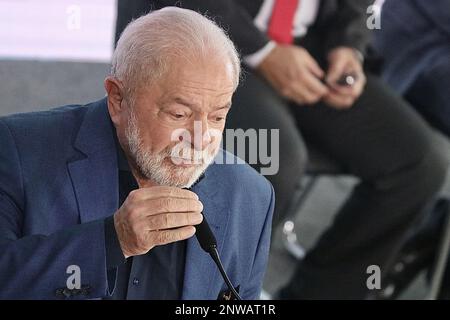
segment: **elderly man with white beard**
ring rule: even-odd
[[[239,82],[240,62],[233,44],[221,29],[211,21],[192,11],[176,8],[166,8],[141,17],[130,24],[123,32],[113,55],[111,74],[105,80],[106,98],[84,106],[75,105],[62,107],[43,112],[13,115],[0,119],[0,299],[215,299],[227,296],[228,289],[214,263],[195,238],[196,227],[206,217],[217,240],[217,247],[229,277],[243,299],[254,299],[259,297],[268,257],[274,199],[273,188],[260,174],[220,149],[221,136],[233,94]],[[225,164],[216,163],[219,156],[228,158]]]

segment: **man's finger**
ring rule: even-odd
[[[334,91],[340,95],[349,95],[356,99],[357,98],[358,98],[361,93],[365,83],[365,78],[364,73],[360,72],[358,73],[354,73],[357,75],[355,83],[353,85],[347,86],[339,85],[335,83],[331,84],[330,86],[333,90]]]
[[[317,77],[312,74],[308,72],[304,72],[301,77],[301,83],[298,83],[297,85],[299,89],[303,89],[304,91],[308,91],[319,98],[328,93],[328,87],[321,82]]]
[[[162,197],[164,198],[151,199],[147,199],[143,205],[142,210],[147,210],[146,216],[164,213],[175,212],[203,212],[203,204],[199,200],[182,198],[172,198]]]
[[[325,73],[314,58],[308,51],[303,48],[299,47],[293,47],[295,52],[294,59],[291,61],[285,61],[290,63],[289,66],[290,66],[287,70],[289,71],[301,68],[307,70],[319,78],[323,78],[325,75]]]
[[[154,199],[164,197],[190,199],[199,200],[198,196],[192,191],[175,187],[161,186],[154,186],[156,187],[142,188],[132,191],[139,194],[138,196],[141,200],[150,199]]]
[[[336,93],[330,93],[324,98],[324,102],[330,106],[337,109],[346,109],[350,108],[353,104],[354,103],[354,99],[350,96],[346,95],[340,95]]]
[[[145,230],[151,231],[169,229],[182,227],[187,226],[197,225],[201,223],[203,219],[203,215],[197,212],[182,212],[178,213],[169,213],[154,215],[149,216],[146,221],[147,226]]]
[[[155,245],[163,245],[178,241],[181,241],[187,239],[191,237],[195,234],[196,230],[195,227],[191,226],[185,226],[187,227],[183,227],[170,230],[152,231]]]
[[[337,94],[345,96],[350,96],[355,97],[356,94],[358,90],[357,91],[356,82],[354,85],[348,86],[344,86],[333,83],[335,84],[330,84],[330,86]]]
[[[323,78],[325,75],[325,73],[320,67],[317,63],[317,62],[313,60],[309,63],[308,63],[307,67],[310,72],[318,78],[323,79]]]
[[[366,84],[366,80],[367,81],[365,76],[364,73],[361,73],[361,75],[358,80],[355,84],[355,91],[356,97],[359,97],[362,93]]]
[[[312,92],[305,88],[302,84],[298,84],[295,89],[292,90],[293,101],[300,105],[311,105],[319,101],[321,97],[321,95],[316,94]]]
[[[334,63],[330,64],[328,72],[326,78],[326,82],[331,85],[338,81],[338,80],[344,73],[346,66],[347,61],[344,59],[337,59]]]

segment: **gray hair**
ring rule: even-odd
[[[168,70],[171,59],[183,57],[190,61],[194,58],[204,58],[211,59],[211,57],[227,60],[232,64],[234,72],[234,84],[236,89],[239,82],[240,74],[240,63],[239,56],[234,45],[224,31],[213,21],[193,11],[176,7],[167,7],[160,10],[154,11],[131,22],[122,33],[112,57],[111,75],[122,81],[130,97],[141,87],[150,85],[155,80],[162,77]]]

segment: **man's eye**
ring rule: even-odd
[[[226,117],[216,117],[215,120],[217,122],[223,121],[225,118]]]
[[[183,114],[173,114],[173,117],[177,119],[182,119],[186,116]]]

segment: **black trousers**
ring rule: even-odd
[[[405,97],[431,124],[449,137],[450,137],[450,92],[448,89],[448,83],[450,83],[450,62],[447,55],[447,58],[436,59],[433,65],[417,77],[409,90],[406,92]]]
[[[373,76],[369,75],[365,91],[350,109],[343,111],[336,110],[322,103],[312,106],[301,106],[290,103],[280,98],[270,86],[254,73],[248,71],[233,98],[233,105],[227,121],[227,128],[259,128],[280,130],[280,161],[278,174],[266,177],[274,184],[276,195],[275,221],[280,221],[290,204],[294,190],[304,172],[307,156],[303,137],[342,164],[347,170],[361,179],[348,199],[336,215],[333,223],[297,267],[293,278],[281,292],[281,298],[304,299],[364,299],[372,292],[367,289],[366,281],[369,276],[366,272],[368,266],[377,264],[385,272],[414,221],[421,218],[424,208],[440,188],[444,180],[447,167],[446,161],[432,145],[433,133],[421,118],[400,98]]]

